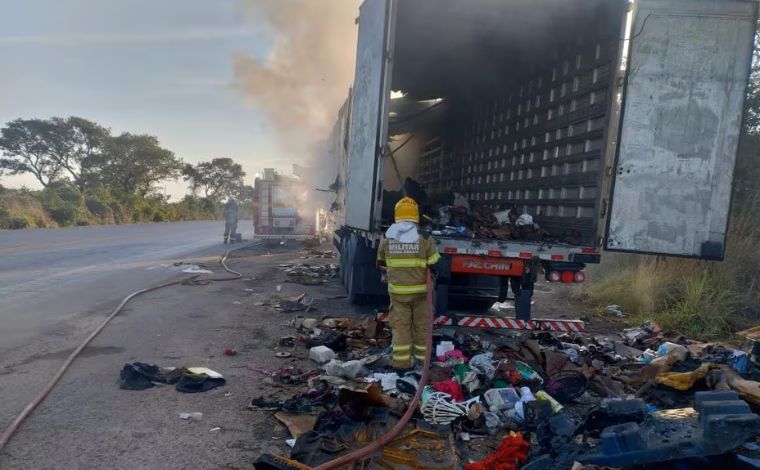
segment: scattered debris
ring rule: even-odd
[[[280,411],[274,414],[275,418],[286,426],[292,437],[296,439],[305,433],[313,430],[318,418],[318,415],[300,414],[291,414]]]
[[[190,367],[188,368],[183,368],[183,372],[176,384],[176,390],[185,393],[193,393],[204,392],[224,385],[226,381],[222,375],[210,369],[203,367]]]
[[[238,351],[234,349],[230,348],[226,348],[224,351],[224,355],[227,356],[234,356],[238,354]]]
[[[334,359],[336,356],[335,352],[327,346],[321,345],[323,346],[315,346],[310,349],[309,354],[310,359],[320,364],[324,364]]]
[[[302,311],[308,312],[313,306],[314,302],[314,298],[308,295],[308,293],[304,293],[294,297],[288,297],[274,296],[261,305],[269,306],[286,313],[290,313]]]
[[[610,305],[606,307],[606,312],[610,314],[614,314],[616,317],[621,318],[625,317],[625,315],[618,305]]]
[[[281,351],[275,353],[275,356],[279,358],[288,358],[292,357],[292,354],[289,352]]]
[[[288,277],[287,282],[297,283],[304,285],[320,285],[324,284],[338,275],[338,264],[320,264],[298,263],[290,265],[286,265],[284,271]]]
[[[202,420],[203,417],[203,413],[199,412],[182,412],[184,413],[179,413],[178,417],[181,419],[186,420],[191,420],[198,421]]]
[[[187,264],[182,262],[174,263],[172,269],[174,270],[178,270],[184,273],[193,274],[213,274],[213,271],[206,269],[207,267],[203,265],[193,264]]]
[[[408,431],[372,458],[392,468],[399,465],[429,467],[449,452],[467,469],[517,468],[516,461],[530,469],[545,468],[591,468],[595,465],[626,465],[642,462],[660,462],[688,456],[715,455],[742,448],[746,459],[760,458],[760,445],[755,455],[743,445],[760,432],[760,419],[748,406],[760,406],[760,384],[749,379],[755,367],[749,351],[713,343],[697,343],[649,322],[611,336],[543,331],[473,334],[471,329],[443,328],[435,331],[433,361],[427,383],[422,383],[419,371],[401,372],[390,369],[390,333],[373,318],[297,318],[291,323],[297,334],[279,339],[279,345],[308,348],[313,367],[310,371],[259,371],[273,383],[301,388],[282,398],[261,397],[252,400],[251,408],[278,410],[277,419],[286,425],[295,439],[289,457],[280,460],[315,466],[375,439],[395,424],[419,387],[423,387],[421,401]],[[415,447],[423,436],[438,447]],[[299,427],[293,430],[283,419],[300,419]],[[714,390],[709,397],[701,398],[701,390]],[[259,461],[270,461],[276,457],[264,454]],[[683,421],[673,420],[678,413],[686,413]],[[439,457],[424,463],[426,453]],[[716,432],[729,436],[718,440]]]
[[[204,367],[160,368],[156,365],[138,362],[129,364],[125,364],[120,373],[120,388],[126,390],[144,390],[152,387],[156,384],[174,384],[177,391],[185,393],[203,392],[224,385],[226,382],[222,375],[210,369]]]
[[[313,249],[302,252],[300,257],[306,259],[337,259],[337,253],[333,250],[321,250]]]

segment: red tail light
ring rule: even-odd
[[[579,271],[574,274],[574,281],[577,283],[582,283],[584,282],[586,277],[584,273],[580,271]]]
[[[557,271],[551,271],[549,274],[549,281],[552,282],[559,282],[561,279],[561,274]]]
[[[574,273],[570,271],[563,271],[561,275],[561,279],[563,283],[570,283],[574,282]]]

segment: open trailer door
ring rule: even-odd
[[[733,0],[637,0],[630,36],[627,70],[605,246],[609,250],[721,260],[724,256],[733,177],[743,113],[743,106],[752,57],[757,11],[756,2]]]
[[[358,42],[352,103],[351,108],[346,207],[346,226],[362,230],[371,230],[375,216],[373,200],[378,197],[377,178],[377,168],[387,137],[388,103],[390,96],[390,62],[393,37],[392,32],[393,0],[365,0],[360,9]]]

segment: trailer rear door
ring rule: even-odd
[[[346,207],[346,226],[362,230],[371,230],[375,216],[373,201],[378,200],[377,175],[378,163],[387,138],[387,108],[390,95],[390,52],[393,40],[392,29],[392,0],[365,0],[360,9],[359,28],[355,74],[351,112]]]
[[[631,33],[621,119],[605,245],[608,250],[683,256],[707,259],[723,259],[735,163],[742,122],[744,99],[752,56],[757,10],[755,1],[723,0],[637,0]]]

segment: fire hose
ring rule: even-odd
[[[242,278],[242,274],[228,267],[226,261],[231,253],[260,244],[260,242],[254,242],[250,244],[228,250],[220,260],[221,267],[234,276],[222,278],[206,278],[200,279],[196,276],[164,283],[146,288],[133,292],[126,297],[122,301],[104,321],[69,355],[63,364],[45,386],[11,423],[0,436],[0,453],[5,447],[18,430],[26,418],[32,413],[54,388],[75,360],[88,345],[109,323],[115,317],[120,313],[128,302],[140,295],[167,287],[180,284],[200,284],[212,282],[236,280]]]
[[[394,427],[374,442],[366,446],[343,455],[333,460],[317,466],[312,470],[331,470],[367,457],[380,449],[397,437],[404,429],[415,412],[420,400],[424,386],[427,383],[432,353],[433,294],[431,275],[431,271],[427,270],[426,278],[427,288],[427,317],[426,350],[427,352],[422,372],[422,376],[415,394],[406,411]]]

